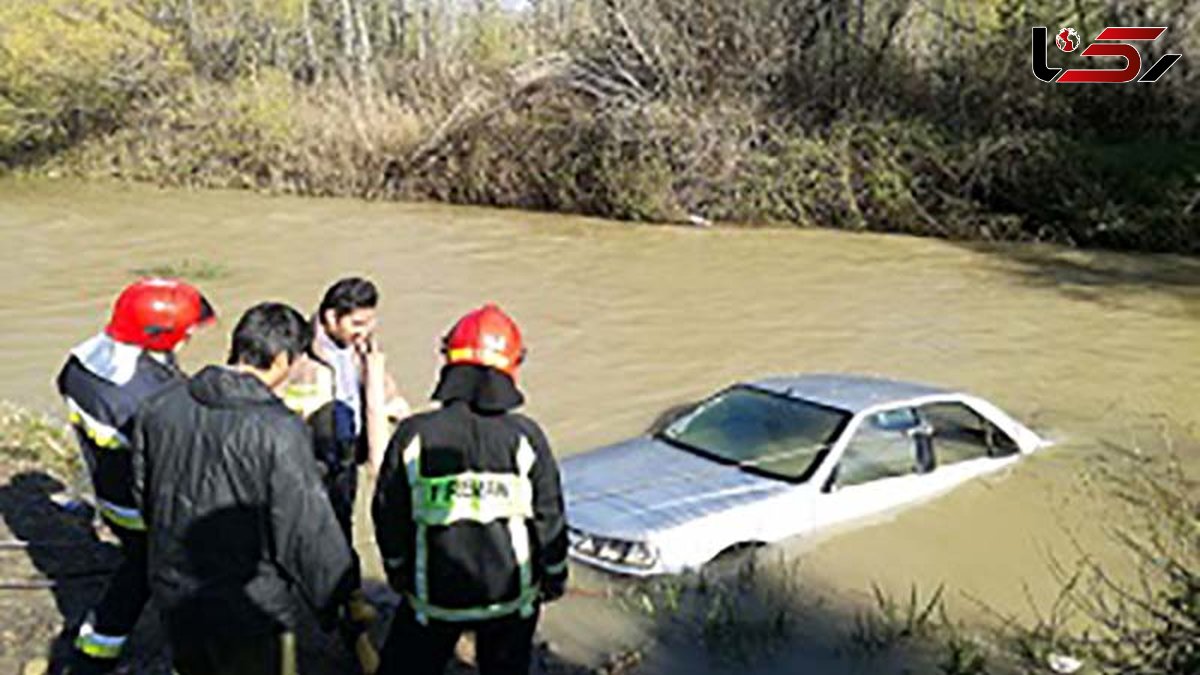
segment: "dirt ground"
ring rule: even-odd
[[[88,514],[71,512],[58,504],[65,488],[61,481],[33,465],[13,463],[0,466],[0,675],[62,673],[75,630],[104,590],[106,573],[117,565],[121,555]],[[170,674],[169,655],[156,613],[151,605],[135,631],[117,672],[153,675]],[[301,671],[307,675],[332,675],[358,672],[354,661],[335,636],[324,634],[314,625],[302,626],[299,640]],[[538,644],[534,672],[550,675],[583,675],[594,672],[629,671],[625,668],[606,668],[596,671],[568,663]],[[395,604],[395,596],[383,585],[368,587],[368,595],[383,611],[385,620],[378,623],[372,633],[378,645],[386,633],[386,618]],[[475,672],[467,663],[459,661],[446,672],[459,675]],[[469,644],[464,643],[460,652],[469,661]]]

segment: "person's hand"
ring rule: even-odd
[[[359,351],[363,364],[364,384],[367,402],[371,407],[381,407],[387,404],[386,395],[386,355],[379,350],[374,335],[368,337]]]
[[[377,337],[372,333],[353,340],[352,345],[359,356],[364,358],[369,354],[380,351],[378,344]]]

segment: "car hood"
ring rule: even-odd
[[[654,532],[670,528],[704,516],[770,497],[795,486],[785,482],[751,474],[734,466],[724,465],[650,437],[643,437],[566,458],[561,463],[567,519],[572,528],[592,534],[623,539],[639,540]]]

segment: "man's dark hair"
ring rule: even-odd
[[[288,305],[276,302],[265,302],[254,306],[245,312],[239,320],[234,330],[229,358],[229,365],[244,364],[261,369],[269,368],[279,353],[286,352],[290,361],[295,360],[310,344],[313,338],[312,327],[300,312]]]
[[[358,277],[350,277],[339,280],[327,289],[318,310],[318,316],[322,319],[328,310],[333,310],[337,319],[357,309],[376,308],[378,301],[378,292],[376,286],[369,280]]]

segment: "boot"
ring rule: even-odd
[[[115,670],[118,660],[114,658],[100,658],[92,657],[75,650],[69,658],[63,671],[63,675],[107,675]]]

